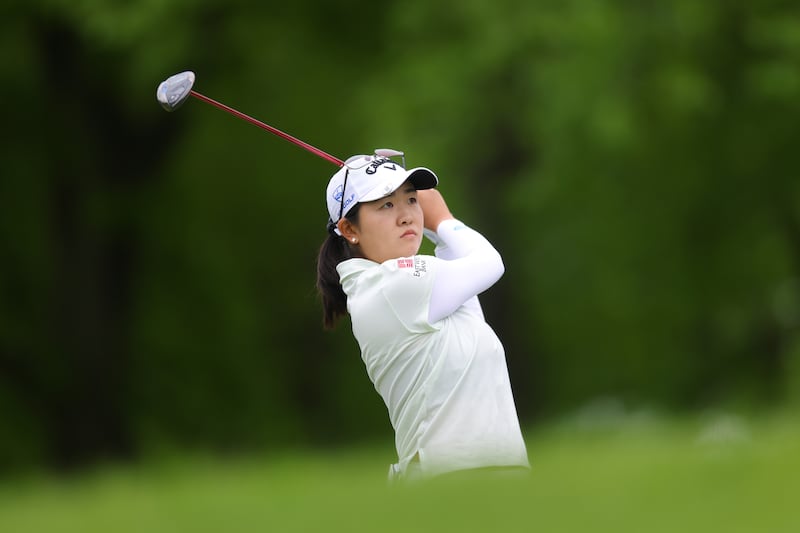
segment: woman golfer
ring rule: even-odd
[[[352,156],[331,179],[326,191],[330,233],[319,252],[317,285],[324,308],[324,326],[331,328],[348,312],[368,375],[385,403],[394,430],[398,462],[390,466],[390,479],[426,478],[450,472],[487,468],[528,468],[527,454],[516,413],[502,344],[485,320],[476,295],[491,287],[505,271],[500,255],[484,237],[453,217],[440,193],[434,189],[439,180],[431,170],[419,167],[408,170],[390,158],[379,155]],[[417,255],[424,234],[436,244],[435,256]]]

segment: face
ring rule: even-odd
[[[423,235],[423,214],[417,199],[417,192],[411,183],[407,181],[390,195],[374,201],[362,203],[359,212],[357,225],[345,219],[340,222],[339,228],[345,238],[352,243],[352,238],[356,238],[362,255],[366,258],[379,263],[395,258],[415,255],[419,250]]]

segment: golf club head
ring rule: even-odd
[[[189,96],[195,80],[195,74],[191,71],[184,71],[168,78],[158,86],[156,95],[159,102],[164,109],[170,112],[178,108]]]

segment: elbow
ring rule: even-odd
[[[505,266],[502,258],[499,253],[495,250],[494,256],[492,262],[492,271],[495,281],[499,280],[505,272]]]

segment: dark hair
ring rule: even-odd
[[[341,262],[356,256],[350,245],[345,238],[332,231],[335,226],[331,225],[328,236],[320,248],[317,261],[317,278],[316,287],[322,301],[323,311],[323,325],[325,329],[333,329],[341,317],[347,314],[347,298],[341,286],[336,266]],[[344,218],[357,225],[360,204],[356,204]]]

